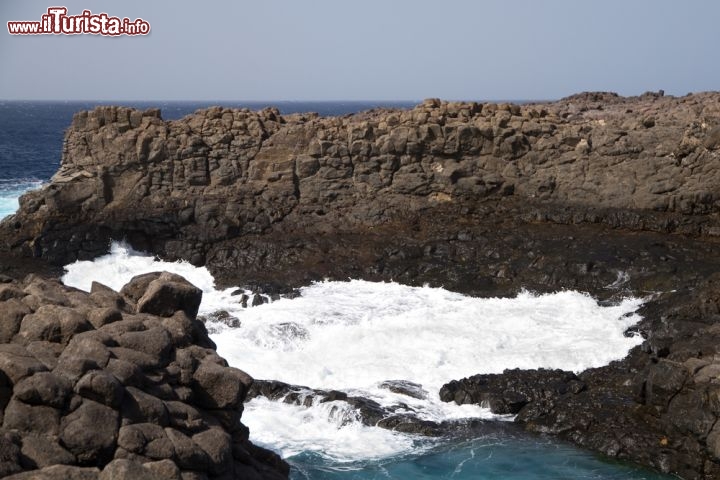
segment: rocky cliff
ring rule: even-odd
[[[89,293],[65,287],[58,282],[30,276],[22,282],[0,283],[0,477],[11,479],[189,480],[242,478],[265,479],[287,479],[288,466],[274,454],[248,442],[248,430],[240,421],[243,402],[253,380],[246,373],[231,367],[217,355],[202,323],[195,319],[202,292],[177,275],[156,273],[136,277],[118,293],[96,282]]]
[[[457,217],[481,204],[492,204],[492,210],[512,209],[519,205],[526,219],[566,223],[599,222],[632,229],[681,232],[696,235],[720,235],[717,213],[720,206],[720,94],[710,93],[671,99],[656,93],[627,99],[608,92],[576,95],[555,103],[530,105],[451,103],[429,100],[408,111],[377,110],[338,118],[320,118],[313,114],[284,116],[272,108],[257,112],[210,107],[178,121],[162,121],[159,110],[140,111],[113,106],[77,113],[66,135],[61,168],[47,187],[23,197],[19,213],[1,224],[0,235],[10,249],[61,264],[80,258],[90,258],[106,250],[109,238],[126,238],[136,246],[172,258],[181,258],[227,270],[247,267],[258,259],[244,258],[232,240],[279,232],[281,237],[309,238],[320,233],[372,234],[374,229],[427,216],[454,224]],[[294,253],[307,260],[320,247]],[[273,252],[259,252],[258,256],[272,256]]]
[[[625,295],[652,296],[641,312],[645,320],[636,329],[646,340],[623,361],[583,373],[529,371],[474,377],[449,383],[443,390],[443,399],[460,403],[484,403],[496,409],[520,412],[517,420],[530,430],[553,433],[610,456],[636,461],[689,478],[717,478],[720,474],[718,384],[720,302],[717,275],[720,268],[720,92],[674,98],[652,93],[626,99],[610,93],[588,93],[545,104],[512,105],[427,101],[408,111],[377,110],[338,118],[321,118],[313,114],[284,116],[272,109],[257,112],[211,108],[177,121],[162,121],[159,111],[104,107],[77,114],[67,132],[61,169],[46,187],[23,196],[19,212],[0,223],[1,271],[16,276],[24,264],[17,256],[57,265],[105,253],[111,239],[125,239],[138,248],[172,259],[181,257],[206,266],[223,282],[239,285],[249,282],[271,294],[321,278],[393,279],[411,284],[429,283],[476,295],[510,295],[522,288],[544,291],[575,287],[606,301]],[[273,396],[284,387],[267,381],[256,386],[251,395]],[[107,350],[131,348],[103,342],[104,334],[94,333]],[[22,453],[22,439],[8,438]],[[241,454],[229,463],[246,465]]]

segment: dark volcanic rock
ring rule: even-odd
[[[103,465],[111,460],[115,451],[120,417],[118,412],[109,407],[90,400],[84,400],[76,410],[64,417],[59,438],[62,445],[76,456],[78,462],[82,465]]]
[[[200,364],[193,374],[193,380],[197,393],[197,401],[207,408],[239,408],[246,396],[247,389],[251,386],[253,379],[240,370],[229,367],[224,367],[209,361],[205,361]]]
[[[718,235],[718,192],[720,159],[716,152],[720,113],[717,92],[678,98],[667,96],[620,97],[593,93],[546,104],[506,105],[428,101],[408,111],[377,110],[339,118],[281,114],[273,108],[255,112],[214,107],[173,122],[125,107],[103,107],[76,114],[67,133],[61,167],[47,187],[23,196],[19,212],[0,223],[0,237],[9,250],[63,264],[104,253],[110,238],[125,238],[136,247],[172,258],[186,258],[197,264],[206,263],[216,271],[244,270],[249,256],[258,261],[244,279],[259,285],[276,285],[283,277],[266,275],[272,258],[228,241],[259,234],[280,233],[303,254],[288,254],[290,263],[308,270],[329,268],[298,244],[319,234],[343,232],[366,236],[371,230],[393,222],[407,223],[438,209],[471,207],[481,202],[519,203],[525,212],[537,208],[536,221],[559,223],[598,223],[640,230]],[[127,118],[143,118],[132,124]]]
[[[12,321],[21,325],[17,333],[0,346],[0,477],[54,479],[129,479],[232,478],[238,471],[246,478],[287,479],[288,467],[278,456],[254,446],[247,440],[247,430],[241,423],[242,402],[252,379],[240,370],[232,368],[211,349],[192,343],[210,345],[201,323],[193,317],[199,303],[199,291],[181,277],[154,273],[145,279],[136,279],[123,292],[129,303],[119,302],[120,294],[96,287],[91,295],[36,277],[5,285],[34,298],[25,308],[18,308],[16,295],[0,300],[0,311],[12,311]],[[86,313],[101,311],[102,321],[88,321]],[[234,444],[243,445],[242,451],[234,449]]]
[[[602,300],[657,294],[642,308],[643,322],[634,329],[646,342],[622,362],[574,376],[566,372],[511,372],[448,384],[442,397],[454,401],[484,403],[499,412],[517,412],[517,421],[530,430],[557,434],[582,446],[691,478],[720,478],[720,432],[717,426],[720,328],[718,237],[720,233],[720,93],[706,93],[676,98],[653,92],[629,99],[607,92],[587,92],[550,103],[521,105],[442,102],[433,98],[408,111],[376,110],[338,118],[281,114],[273,108],[256,112],[213,107],[176,121],[163,122],[158,112],[106,106],[77,114],[67,132],[61,167],[48,186],[22,196],[19,211],[0,223],[0,341],[0,402],[5,414],[39,408],[41,421],[3,419],[23,432],[38,430],[44,422],[52,429],[88,400],[110,407],[118,400],[110,384],[86,375],[98,369],[115,376],[127,391],[134,387],[167,404],[167,418],[155,408],[126,409],[123,427],[149,418],[164,423],[177,455],[171,459],[188,477],[192,464],[227,476],[282,475],[286,466],[271,455],[232,436],[233,460],[228,462],[225,446],[200,448],[192,439],[222,419],[229,426],[250,382],[239,373],[226,373],[201,322],[194,320],[200,293],[177,278],[152,274],[136,278],[118,294],[96,283],[90,296],[36,276],[20,284],[6,281],[32,271],[58,272],[51,267],[106,253],[110,239],[126,239],[135,247],[172,260],[180,258],[206,265],[223,285],[250,285],[244,305],[260,304],[265,295],[274,299],[314,280],[358,278],[440,286],[479,296],[508,296],[524,288],[540,292],[569,288],[588,292]],[[381,422],[387,428],[432,431],[433,425],[408,426],[407,413],[382,411],[371,402],[335,392],[305,393],[278,385],[256,384],[249,392],[304,403],[313,395],[351,404],[369,422]],[[72,381],[74,393],[65,406],[33,405],[13,397],[12,388],[24,379],[48,371]],[[0,467],[14,471],[13,448],[21,440],[8,437],[8,459],[0,456]],[[400,393],[422,395],[421,391],[394,383],[387,386]],[[129,461],[147,462],[149,456],[122,449]],[[207,409],[225,411],[206,423]],[[303,334],[288,323],[287,334]],[[135,469],[119,462],[117,472]]]
[[[489,374],[472,376],[459,382],[453,381],[443,386],[439,393],[442,401],[453,401],[458,404],[477,404],[490,409],[494,414],[517,414],[525,406],[532,401],[555,397],[570,392],[576,394],[584,390],[585,385],[574,373],[557,370],[540,370],[530,373],[520,370],[508,370],[500,375]]]
[[[145,292],[137,301],[138,312],[144,312],[162,316],[172,316],[176,311],[181,310],[193,317],[197,315],[202,296],[202,291],[196,287],[190,284],[179,276],[165,272],[149,283]]]
[[[204,323],[209,333],[217,333],[218,327],[213,325],[213,323],[220,323],[232,328],[239,328],[241,324],[240,320],[236,317],[223,310],[204,316],[198,316],[198,319]],[[243,307],[247,307],[247,296],[243,295],[241,298],[241,304]]]
[[[14,385],[13,393],[15,398],[29,405],[45,405],[57,408],[63,408],[67,403],[72,392],[72,382],[62,375],[58,375],[48,372],[41,372],[26,378]]]
[[[249,389],[248,400],[260,396],[273,400],[280,400],[286,403],[308,407],[317,403],[337,402],[337,406],[333,407],[335,416],[346,422],[358,420],[363,424],[369,426],[377,426],[385,429],[428,436],[440,436],[458,430],[465,421],[439,423],[420,419],[411,413],[413,409],[404,403],[387,406],[382,406],[374,400],[358,396],[352,396],[342,391],[313,389],[277,381],[256,380]],[[417,396],[423,392],[427,394],[421,385],[403,381],[385,382],[388,388],[395,388],[396,392],[414,398],[425,398]]]
[[[384,388],[396,393],[419,399],[427,398],[428,392],[422,388],[422,385],[416,383],[403,380],[392,380],[390,381],[386,381],[380,384],[380,388]]]
[[[18,435],[12,433],[4,432],[0,434],[0,477],[4,477],[22,471],[20,459],[21,450],[20,447],[20,440]]]
[[[53,437],[40,434],[41,435],[27,435],[23,437],[21,450],[22,456],[21,462],[24,468],[40,469],[54,465],[73,465],[76,461],[76,457],[60,445],[57,439]]]

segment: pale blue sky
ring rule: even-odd
[[[630,95],[661,89],[678,96],[693,91],[720,90],[720,1],[716,0],[447,0],[294,0],[214,1],[68,0],[64,1],[0,0],[0,99],[177,100],[413,100],[431,97],[472,100],[493,99],[552,99],[587,90],[608,90]],[[152,32],[148,37],[53,36],[13,36],[7,33],[7,20],[38,20],[49,6],[66,5],[70,14],[79,14],[85,9],[133,19],[141,17],[151,24]]]

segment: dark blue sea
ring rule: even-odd
[[[338,462],[311,445],[301,451],[294,451],[288,459],[293,468],[291,478],[312,480],[427,479],[487,479],[527,480],[574,479],[608,480],[613,479],[644,479],[651,480],[669,478],[634,466],[620,463],[586,452],[552,438],[529,435],[518,431],[502,434],[502,429],[489,434],[478,434],[471,437],[450,439],[429,445],[424,441],[417,441],[422,448],[403,450],[401,454],[389,454],[385,457],[348,461],[348,451],[344,449],[345,461]],[[60,163],[64,131],[68,127],[75,112],[92,108],[101,103],[79,102],[0,102],[0,218],[15,211],[18,197],[26,190],[39,187],[53,175]],[[346,114],[381,106],[408,108],[412,103],[372,102],[291,102],[257,103],[222,103],[223,106],[259,109],[270,105],[278,107],[282,113],[317,112],[322,115]],[[133,102],[120,104],[141,108],[160,107],[164,119],[177,119],[214,103],[183,102],[161,103]],[[353,448],[353,438],[345,430],[342,443]],[[257,405],[246,410],[246,415],[263,416]],[[310,429],[310,422],[304,428],[302,415],[295,426],[300,431]],[[357,437],[357,448],[367,453],[367,445],[358,445],[366,440]],[[273,438],[260,442],[269,448],[273,448]],[[278,443],[283,436],[281,431],[275,438]],[[266,412],[268,417],[275,418],[273,413]],[[350,458],[356,458],[350,450]]]

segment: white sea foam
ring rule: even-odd
[[[639,320],[635,315],[624,316],[640,306],[640,300],[626,300],[616,306],[601,307],[589,295],[568,291],[538,296],[525,292],[513,299],[480,299],[465,296],[439,288],[405,286],[395,283],[378,283],[354,280],[347,282],[321,282],[301,289],[302,298],[283,300],[245,310],[232,304],[225,307],[242,321],[242,328],[225,330],[216,336],[218,347],[231,362],[241,365],[256,377],[337,389],[368,388],[383,380],[404,379],[422,384],[426,388],[438,388],[449,379],[480,373],[500,372],[506,368],[561,368],[577,371],[602,365],[625,356],[630,348],[639,342],[639,338],[623,336],[623,332]]]
[[[42,184],[41,180],[29,179],[14,179],[10,180],[0,180],[0,220],[8,215],[14,214],[19,207],[19,197],[28,190],[39,188]]]
[[[523,293],[512,299],[477,299],[437,288],[359,281],[317,283],[300,289],[302,296],[245,309],[239,303],[238,297],[230,294],[234,289],[216,290],[210,272],[184,262],[164,263],[115,243],[110,254],[91,262],[77,262],[66,267],[65,283],[88,290],[93,279],[118,289],[134,275],[163,269],[182,275],[204,290],[201,314],[224,309],[241,321],[239,329],[217,324],[213,339],[221,355],[256,378],[273,379],[314,388],[334,388],[373,399],[383,405],[405,403],[421,417],[436,421],[473,417],[490,417],[488,411],[475,406],[458,406],[439,401],[438,390],[447,381],[479,373],[496,373],[508,368],[556,368],[579,371],[623,358],[642,339],[637,336],[626,336],[622,333],[640,319],[634,312],[641,304],[640,299],[626,299],[614,306],[601,306],[587,294],[569,291],[543,295]],[[305,451],[317,451],[339,462],[389,456],[418,448],[418,439],[349,421],[347,415],[341,423],[329,413],[332,405],[324,404],[307,408],[256,399],[248,403],[243,419],[256,441],[279,450],[285,456]],[[418,400],[380,388],[382,381],[403,379],[421,384],[428,393],[427,398]]]
[[[302,453],[315,453],[337,462],[388,458],[425,448],[433,444],[426,439],[390,431],[375,427],[368,427],[353,419],[353,411],[348,411],[343,402],[329,402],[315,405],[309,408],[258,398],[246,404],[242,421],[250,428],[252,440],[273,449],[286,458]]]
[[[167,262],[158,260],[151,255],[136,251],[126,244],[113,242],[110,248],[110,253],[91,261],[78,261],[64,267],[66,272],[61,280],[66,284],[86,291],[90,290],[92,282],[97,281],[118,291],[135,276],[146,273],[161,271],[167,271],[181,275],[203,290],[204,296],[203,307],[207,304],[207,297],[211,296],[217,292],[214,287],[214,279],[207,269],[203,267],[195,267],[187,262]]]

